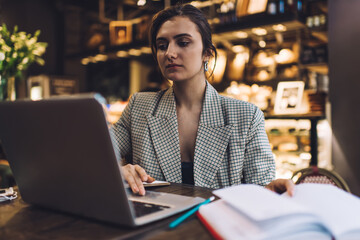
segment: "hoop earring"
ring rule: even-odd
[[[204,69],[206,73],[208,70],[208,61],[205,61],[204,65]]]

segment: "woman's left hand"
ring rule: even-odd
[[[290,195],[288,196],[293,196],[294,192],[295,186],[292,180],[286,179],[278,179],[274,180],[267,185],[265,187],[270,190],[280,194],[286,192]]]

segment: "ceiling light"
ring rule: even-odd
[[[152,54],[152,51],[150,47],[142,47],[141,50],[142,53],[147,54]]]
[[[93,58],[97,61],[106,61],[108,58],[108,56],[103,54],[98,54]]]
[[[261,48],[265,48],[266,46],[266,42],[263,40],[261,40],[259,41],[259,45]]]
[[[236,45],[232,47],[232,51],[236,53],[240,53],[245,51],[245,47],[242,45]]]
[[[259,36],[262,36],[267,34],[267,33],[266,29],[262,28],[253,28],[252,31],[253,33]]]
[[[127,51],[118,51],[116,54],[117,57],[127,57],[128,55]]]
[[[235,31],[235,36],[239,38],[242,38],[243,39],[248,37],[248,34],[245,32],[241,31],[237,31],[236,33]]]
[[[287,30],[286,26],[282,24],[276,24],[278,25],[273,25],[272,28],[276,31],[283,32]]]
[[[140,6],[144,6],[146,4],[146,0],[138,0],[137,5]]]
[[[136,49],[130,49],[129,51],[129,55],[138,56],[140,56],[142,52],[140,51],[142,50]]]
[[[81,60],[81,64],[86,65],[90,62],[89,58],[84,58]]]
[[[281,49],[279,53],[280,54],[275,55],[275,59],[277,63],[289,63],[293,62],[295,57],[293,51],[289,49]]]

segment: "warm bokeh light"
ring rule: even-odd
[[[127,57],[128,56],[128,52],[126,51],[119,51],[116,53],[117,57]]]
[[[267,30],[263,28],[253,28],[252,31],[255,35],[262,36],[266,35],[267,34]]]
[[[130,49],[129,51],[129,55],[136,56],[140,56],[142,54],[141,50],[137,49]]]
[[[287,29],[285,25],[281,24],[276,24],[278,25],[273,25],[272,27],[275,31],[282,32],[286,31]]]
[[[212,58],[209,62],[209,69],[208,73],[213,73],[209,80],[214,83],[218,83],[222,81],[226,66],[227,58],[226,52],[225,51],[221,49],[217,49],[218,57],[217,55],[216,65],[215,65],[214,60],[216,59]],[[214,64],[215,66],[215,70],[214,68]]]
[[[248,34],[246,32],[242,31],[238,31],[234,33],[236,37],[241,38],[239,39],[244,39],[248,37]]]
[[[295,57],[293,51],[289,49],[281,49],[279,53],[280,54],[275,55],[275,59],[277,63],[282,63],[282,64],[286,63],[290,63],[294,61],[295,59]]]
[[[261,48],[265,48],[266,46],[266,42],[263,40],[261,40],[259,41],[259,45]]]

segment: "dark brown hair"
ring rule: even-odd
[[[169,20],[174,17],[178,16],[187,17],[196,25],[199,32],[202,38],[203,48],[203,56],[205,53],[215,57],[215,62],[217,57],[217,52],[215,47],[212,42],[211,28],[205,16],[202,11],[195,7],[189,4],[184,5],[176,5],[165,9],[159,12],[153,17],[152,22],[150,28],[150,44],[154,58],[157,62],[156,53],[157,53],[156,38],[158,32],[163,23]]]

